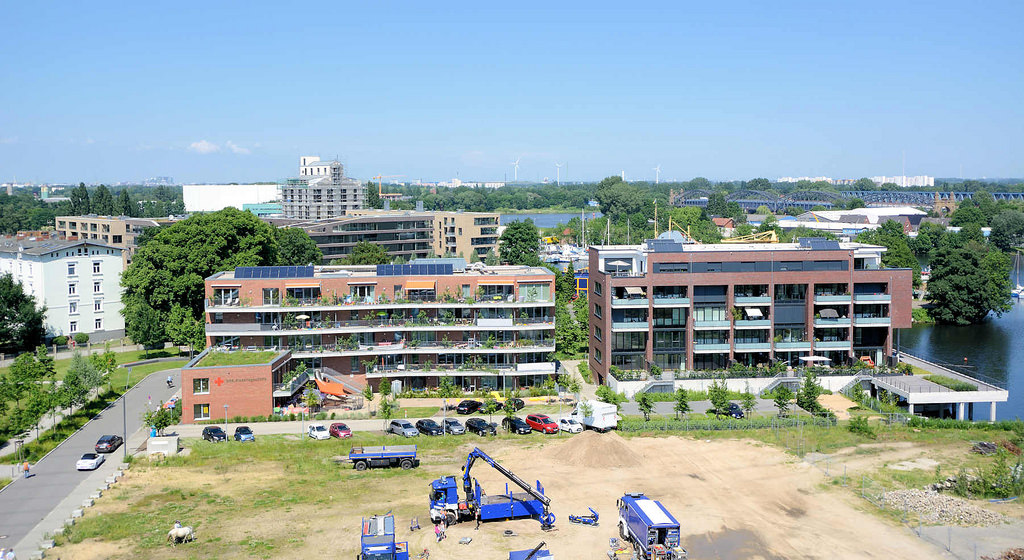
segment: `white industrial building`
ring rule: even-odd
[[[199,184],[183,185],[183,196],[186,212],[209,212],[218,211],[228,207],[232,207],[242,210],[244,204],[260,204],[278,201],[280,196],[280,188],[277,183],[269,184]]]
[[[47,238],[21,237],[0,238],[0,275],[9,273],[22,285],[25,292],[35,297],[37,305],[46,305],[45,326],[48,337],[87,333],[91,342],[124,337],[120,279],[123,268],[121,248],[80,240],[70,241]]]

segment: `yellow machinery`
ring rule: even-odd
[[[389,175],[387,176],[379,175],[371,178],[378,180],[378,192],[380,200],[391,199],[398,199],[403,195],[400,193],[382,193],[382,178],[391,178],[404,177],[404,175]]]
[[[779,243],[779,239],[774,229],[769,231],[747,235],[722,239],[721,243]]]
[[[698,244],[702,243],[691,236],[689,227],[688,225],[685,231],[680,228],[679,227],[679,231],[689,243]],[[678,224],[674,224],[671,215],[668,220],[668,227],[667,231],[674,231]]]

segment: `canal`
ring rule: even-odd
[[[581,213],[533,213],[511,214],[502,214],[500,217],[500,225],[507,225],[514,221],[520,221],[528,219],[532,219],[536,226],[542,228],[556,227],[559,223],[566,224],[574,217],[579,218]],[[594,218],[604,216],[595,208],[591,208],[586,211],[585,217],[589,220]]]
[[[979,374],[981,378],[994,380],[1009,390],[1009,401],[997,404],[997,419],[1004,420],[1024,417],[1024,304],[1015,299],[1013,309],[1001,317],[991,316],[986,322],[976,325],[962,327],[945,325],[921,325],[900,331],[900,350],[940,364],[953,366],[959,370],[972,375]],[[963,369],[965,357],[967,368]]]

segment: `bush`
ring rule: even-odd
[[[863,416],[852,416],[847,429],[852,433],[866,437],[870,439],[875,439],[876,435],[869,425],[867,417]]]
[[[293,421],[297,418],[296,417],[295,413],[291,413],[288,415],[289,421]]]
[[[942,375],[935,374],[924,376],[925,379],[937,384],[959,392],[970,391],[978,391],[978,386],[974,384],[952,378]]]
[[[89,343],[89,335],[85,333],[78,333],[74,335],[74,340],[77,345],[83,345]]]
[[[330,419],[333,420],[336,418],[336,414],[335,412],[331,412],[330,415]]]
[[[314,417],[315,420],[322,421],[327,419],[327,414],[324,412],[318,412]]]
[[[68,342],[68,337],[64,336],[58,336],[52,339],[52,344],[58,346],[66,346]]]

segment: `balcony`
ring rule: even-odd
[[[655,297],[653,303],[654,307],[690,306],[690,298],[686,297]]]
[[[649,321],[634,321],[632,322],[612,322],[612,331],[647,331],[649,328]]]
[[[517,298],[508,296],[495,299],[468,300],[460,298],[414,301],[405,299],[396,301],[374,301],[325,298],[312,298],[300,299],[290,298],[285,301],[263,305],[240,302],[238,298],[223,299],[205,298],[205,309],[213,311],[223,308],[238,309],[254,312],[269,309],[285,311],[291,309],[306,311],[331,310],[399,309],[421,308],[427,306],[474,308],[487,307],[507,307],[554,306],[554,298],[548,298],[521,296]]]
[[[891,325],[891,317],[855,317],[853,321],[854,326],[887,326]]]
[[[882,293],[877,294],[856,294],[853,299],[854,303],[891,303],[891,295]]]
[[[741,329],[752,329],[771,328],[771,321],[768,319],[759,319],[757,320],[736,320],[734,323],[734,328],[738,330]]]
[[[275,397],[290,397],[309,381],[308,373],[304,372],[287,382],[274,384],[273,395]]]
[[[848,350],[852,348],[852,341],[848,340],[843,341],[814,341],[814,350]]]
[[[771,348],[771,343],[766,341],[767,342],[741,343],[735,343],[735,350],[738,352],[768,352]]]
[[[649,299],[645,298],[612,298],[611,303],[612,307],[647,307],[649,304]]]
[[[835,295],[818,295],[816,294],[814,298],[814,304],[847,304],[851,303],[851,297],[849,294]]]
[[[770,296],[735,296],[734,299],[735,305],[739,306],[748,305],[768,305],[772,302]]]
[[[513,318],[476,318],[476,325],[480,327],[509,327],[513,326]]]
[[[700,329],[728,329],[730,326],[730,321],[726,320],[721,321],[694,321],[694,328],[699,330]]]
[[[508,364],[493,365],[487,364],[464,364],[460,366],[442,365],[434,365],[428,369],[421,365],[411,365],[373,366],[366,374],[368,378],[379,378],[385,376],[389,378],[419,376],[441,376],[450,375],[473,376],[522,375],[555,374],[557,370],[557,362],[538,362],[536,363]]]
[[[814,326],[817,327],[828,328],[849,327],[851,324],[851,319],[843,317],[841,318],[814,318]]]
[[[693,345],[694,353],[698,354],[705,353],[729,352],[730,348],[730,343],[696,343]]]
[[[811,350],[812,343],[808,341],[789,341],[785,342],[777,342],[773,344],[776,351],[794,351]]]

